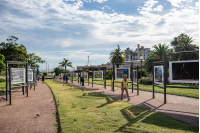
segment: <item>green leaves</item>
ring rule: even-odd
[[[152,63],[156,61],[163,61],[164,59],[164,53],[169,51],[169,46],[168,46],[165,44],[163,44],[159,43],[158,45],[154,45],[153,48],[155,48],[151,51],[150,52],[146,60],[145,59],[145,64],[144,64],[148,72],[151,72],[152,70]]]
[[[0,54],[0,74],[1,74],[3,69],[5,69],[5,67],[6,67],[4,62],[5,58],[4,55]]]
[[[42,60],[41,57],[38,56],[34,53],[29,53],[28,56],[28,65],[31,67],[38,67],[39,69],[39,65],[35,63],[43,63],[41,64],[45,63],[45,60]]]
[[[115,50],[111,51],[110,56],[109,58],[112,64],[114,63],[118,63],[118,59],[119,59],[119,63],[121,63],[125,62],[125,56],[124,58],[125,54],[125,53],[123,50],[122,52],[120,48],[118,52],[118,49],[113,49]],[[118,55],[119,52],[119,57]]]

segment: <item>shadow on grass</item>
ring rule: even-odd
[[[125,118],[127,119],[128,123],[127,123],[119,128],[120,129],[118,129],[114,132],[136,132],[131,130],[133,129],[131,128],[133,125],[134,124],[137,122],[142,120],[152,113],[151,111],[147,110],[141,109],[135,106],[129,106],[125,108],[121,110],[120,110],[122,114],[124,117]],[[144,131],[147,133],[148,133],[148,131]]]
[[[125,108],[121,110],[120,110],[123,116],[127,119],[128,123],[127,123],[119,128],[114,132],[136,132],[134,131],[136,130],[131,127],[139,125],[134,125],[136,122],[140,122],[157,126],[163,128],[169,129],[182,130],[186,132],[188,131],[193,132],[198,132],[198,128],[194,128],[183,123],[177,122],[176,120],[169,117],[164,116],[164,115],[153,112],[152,111],[143,109],[136,106],[129,106]],[[141,129],[140,132],[144,132],[148,133],[153,131],[148,131],[148,128],[146,132],[144,129]],[[182,115],[181,115],[177,117],[182,117]],[[137,127],[140,128],[139,126]]]
[[[82,96],[78,96],[76,97],[83,98],[88,98],[84,96],[87,96],[99,98],[105,98],[107,102],[103,104],[96,107],[96,108],[100,108],[104,106],[115,102],[118,101],[117,99],[109,97],[110,96],[106,96],[102,94],[100,94],[96,92],[92,92],[88,93],[83,93],[83,95]],[[86,89],[79,89],[83,91],[84,90]]]

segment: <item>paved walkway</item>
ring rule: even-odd
[[[30,89],[29,87],[29,96],[23,95],[21,86],[20,88],[16,88],[12,90],[12,105],[8,105],[10,101],[6,101],[5,98],[6,98],[5,93],[1,94],[0,95],[0,132],[3,133],[51,133],[55,133],[56,126],[54,125],[55,119],[54,113],[56,112],[55,105],[53,100],[53,96],[50,90],[46,84],[42,84],[41,81],[37,85],[34,91],[34,88]]]
[[[195,127],[199,127],[199,99],[186,97],[167,94],[167,104],[163,104],[164,102],[164,94],[159,93],[155,93],[155,99],[152,99],[152,92],[143,91],[139,91],[139,95],[137,95],[137,90],[132,91],[134,92],[133,94],[131,90],[129,90],[129,93],[131,100],[127,102],[127,98],[125,94],[124,95],[124,101],[143,108],[157,112],[173,118],[179,120]],[[80,85],[81,84],[74,80],[72,84],[71,82],[68,84],[74,85],[96,92],[118,99],[121,99],[120,95],[121,93],[121,88],[117,87],[115,87],[115,91],[114,92],[112,91],[110,86],[106,86],[106,90],[103,85],[101,85],[93,84],[93,88],[91,84],[85,83],[84,87]]]

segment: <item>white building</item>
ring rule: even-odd
[[[142,46],[140,47],[139,43],[135,51],[132,51],[129,47],[125,50],[126,58],[125,56],[126,60],[127,61],[140,60],[141,58],[140,57],[142,56],[144,61],[145,60],[146,60],[147,57],[149,53],[150,49],[151,48],[144,48],[144,46]]]

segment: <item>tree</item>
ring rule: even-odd
[[[64,58],[62,62],[58,63],[60,64],[60,67],[65,67],[65,74],[66,72],[66,67],[68,66],[72,68],[72,62],[68,62],[70,61]]]
[[[53,68],[56,75],[57,77],[60,73],[60,68],[58,67],[54,67],[56,68]]]
[[[124,58],[125,54],[125,53],[123,50],[122,52],[120,48],[119,50],[117,49],[113,49],[115,50],[111,51],[110,56],[110,58],[109,58],[112,64],[117,63],[118,63],[118,56],[119,58],[119,63],[124,63],[125,61],[125,56]],[[116,66],[119,68],[119,65]],[[118,54],[119,52],[119,56]]]
[[[5,68],[6,67],[4,62],[5,58],[4,55],[0,54],[0,75]]]
[[[182,51],[186,51],[190,50],[191,51],[200,49],[199,48],[199,46],[192,44],[193,40],[194,42],[193,37],[191,37],[183,33],[181,33],[178,37],[174,37],[174,38],[170,43],[172,47],[173,45],[173,49],[174,47],[175,52]],[[196,54],[186,54],[178,56],[176,55],[175,55],[171,57],[177,60],[183,60],[194,59],[198,59],[199,57],[198,51]]]
[[[153,47],[154,49],[150,51],[149,52],[147,59],[145,61],[144,67],[145,66],[147,70],[147,72],[151,72],[152,70],[152,63],[156,61],[163,61],[164,59],[164,54],[165,52],[169,52],[170,49],[168,48],[170,47],[165,44],[162,45],[160,42],[158,45],[154,45]]]
[[[45,60],[42,60],[41,57],[38,56],[34,53],[29,53],[28,56],[28,66],[31,67],[36,67],[37,68],[38,67],[39,69],[39,65],[35,63],[43,63],[41,64],[45,63]]]
[[[26,49],[27,48],[23,45],[21,44],[19,45],[15,42],[19,39],[17,37],[13,36],[9,36],[9,38],[7,38],[8,43],[2,42],[0,45],[0,53],[5,56],[5,61],[20,61],[27,62],[28,60],[28,55]]]

